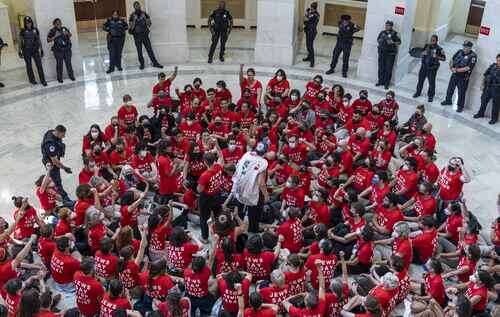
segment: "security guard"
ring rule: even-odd
[[[1,51],[3,48],[8,46],[8,45],[6,42],[5,44],[3,40],[0,36],[0,66],[1,64]],[[5,87],[3,83],[0,82],[0,88],[1,88]]]
[[[342,15],[339,24],[339,26],[336,45],[333,51],[331,64],[329,70],[325,73],[328,75],[334,73],[338,62],[339,57],[342,52],[343,56],[343,60],[342,75],[345,79],[347,76],[349,65],[349,61],[351,50],[353,43],[353,37],[354,33],[359,32],[361,28],[357,25],[351,22],[351,15]]]
[[[394,64],[396,56],[398,52],[398,46],[402,43],[396,31],[393,30],[394,23],[391,21],[387,21],[385,25],[385,30],[380,33],[377,38],[378,44],[378,81],[375,86],[384,86],[386,90],[388,89],[391,81],[393,69]]]
[[[57,79],[59,83],[63,83],[63,61],[66,66],[68,77],[73,81],[75,81],[74,74],[71,61],[72,53],[71,32],[67,28],[62,26],[62,21],[57,17],[53,22],[53,28],[49,32],[47,38],[47,42],[53,42],[52,50],[56,59],[56,63]]]
[[[225,46],[229,35],[232,29],[233,25],[233,20],[232,16],[228,10],[226,10],[226,6],[225,1],[220,1],[218,9],[214,10],[208,19],[208,24],[210,31],[212,35],[212,41],[209,53],[209,57],[208,62],[209,64],[213,62],[213,56],[215,52],[216,47],[220,38],[220,52],[219,57],[221,62],[225,62],[224,61]]]
[[[482,84],[482,88],[483,92],[481,98],[481,106],[477,114],[474,115],[474,118],[480,118],[484,117],[487,106],[490,100],[493,99],[492,115],[489,124],[495,124],[498,120],[499,113],[500,107],[500,53],[496,57],[496,62],[491,65],[484,74],[484,79]]]
[[[306,37],[306,46],[308,53],[307,57],[302,60],[310,62],[310,67],[314,67],[315,62],[314,41],[316,37],[317,33],[317,26],[319,22],[320,16],[317,10],[318,5],[317,2],[313,2],[310,6],[306,11],[304,19],[304,30]]]
[[[122,71],[122,66],[121,62],[122,58],[122,53],[125,41],[126,31],[128,29],[128,25],[124,19],[120,18],[119,13],[116,9],[112,14],[112,17],[107,19],[103,26],[104,31],[108,32],[107,36],[108,48],[110,57],[110,61],[109,68],[106,73],[111,73],[115,71],[115,67],[120,71]]]
[[[29,81],[33,85],[37,84],[33,70],[32,65],[32,58],[35,62],[40,80],[43,86],[47,86],[45,78],[41,59],[44,54],[41,43],[39,30],[35,27],[34,28],[33,22],[31,17],[27,16],[24,19],[24,27],[25,28],[21,29],[20,36],[19,51],[18,53],[20,58],[24,58],[27,73]]]
[[[416,98],[420,96],[422,91],[424,82],[427,77],[429,85],[427,96],[428,96],[428,102],[432,102],[435,95],[435,87],[436,75],[438,70],[440,66],[440,61],[446,60],[446,57],[444,51],[438,44],[438,35],[432,35],[431,39],[431,43],[425,45],[422,54],[421,67],[419,72],[419,76],[416,91],[412,98]]]
[[[48,130],[44,136],[41,145],[42,161],[45,167],[49,163],[53,166],[50,170],[50,176],[55,185],[57,191],[62,196],[64,201],[69,201],[69,197],[62,185],[60,169],[63,169],[66,173],[71,174],[72,170],[61,162],[61,158],[65,156],[65,145],[62,141],[65,136],[66,128],[59,124],[55,129]]]
[[[466,93],[468,86],[470,75],[477,61],[477,55],[472,50],[473,43],[466,40],[463,45],[463,49],[456,52],[450,62],[450,68],[452,72],[447,91],[446,99],[440,104],[444,106],[452,105],[452,99],[455,89],[458,88],[458,97],[457,112],[462,112],[464,108]]]
[[[158,68],[164,68],[157,60],[154,53],[149,36],[150,28],[152,24],[150,17],[146,12],[142,11],[140,3],[137,0],[133,5],[135,11],[130,15],[129,20],[130,27],[129,28],[129,33],[133,35],[140,65],[140,69],[143,70],[145,67],[145,63],[142,51],[143,44],[151,61],[153,67]]]

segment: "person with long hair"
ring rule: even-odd
[[[118,279],[114,279],[109,282],[109,291],[105,293],[100,303],[100,317],[114,317],[113,313],[118,309],[125,309],[129,310],[132,309],[131,304],[124,287],[122,283]]]
[[[155,302],[158,310],[161,313],[162,317],[187,317],[194,316],[191,313],[191,303],[188,297],[183,297],[182,294],[177,291],[170,291],[166,298],[166,300],[162,302],[157,301]]]
[[[264,303],[262,297],[258,292],[254,292],[249,295],[249,305],[251,306],[245,309],[245,303],[243,295],[241,288],[241,285],[237,285],[238,295],[239,316],[250,317],[273,317],[277,316],[278,309],[278,305],[272,304]]]
[[[118,263],[118,275],[119,279],[123,284],[125,288],[130,289],[135,288],[139,283],[139,278],[140,266],[143,260],[145,252],[147,245],[147,240],[146,229],[143,227],[141,227],[141,240],[139,249],[135,258],[133,260],[133,256],[135,253],[133,247],[129,245],[125,246],[121,249],[120,248]]]

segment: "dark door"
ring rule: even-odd
[[[485,1],[483,1],[473,0],[471,3],[469,13],[467,20],[466,28],[465,32],[471,34],[478,35],[484,11],[485,3]]]
[[[126,7],[125,0],[90,0],[88,1],[80,1],[74,3],[76,19],[78,21],[87,21],[96,19],[99,20],[108,18],[114,10],[119,10],[121,16],[126,17]]]

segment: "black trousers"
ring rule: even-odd
[[[199,309],[200,311],[200,316],[202,317],[209,316],[211,313],[215,299],[212,294],[208,294],[207,296],[201,298],[188,295],[189,298],[191,303],[191,316],[196,316],[196,310]]]
[[[72,52],[70,48],[65,50],[53,50],[56,61],[56,66],[57,78],[58,82],[63,80],[63,61],[66,66],[67,73],[69,78],[72,79],[74,78],[74,74],[71,61],[72,56]]]
[[[392,74],[396,56],[395,54],[388,53],[379,51],[378,60],[378,83],[387,86],[389,86],[392,78]]]
[[[311,63],[314,63],[315,59],[314,42],[315,39],[317,35],[317,31],[305,31],[306,39],[306,46],[308,54],[307,57]]]
[[[437,70],[439,69],[430,69],[426,66],[422,65],[419,72],[418,82],[417,85],[416,92],[419,96],[421,94],[425,80],[426,78],[428,81],[428,86],[429,84],[427,96],[433,98],[435,95],[435,90]]]
[[[481,96],[481,104],[480,108],[478,112],[480,115],[484,115],[488,104],[490,100],[493,100],[492,109],[492,113],[491,118],[493,121],[497,121],[498,119],[500,107],[500,93],[494,91],[499,89],[494,87],[492,88],[485,88]]]
[[[212,33],[212,40],[209,53],[209,58],[212,59],[214,55],[217,45],[220,39],[220,52],[219,56],[224,58],[226,43],[228,39],[228,34],[227,30],[223,29],[221,30],[214,30]]]
[[[223,203],[220,195],[208,195],[204,193],[200,193],[198,200],[198,204],[200,212],[200,224],[202,236],[203,239],[208,239],[209,235],[209,228],[207,222],[213,212],[214,216],[219,214],[221,210],[222,204]]]
[[[122,67],[122,53],[125,41],[125,36],[121,37],[110,37],[108,41],[108,47],[110,58],[110,62],[109,69],[114,70],[116,66],[119,69],[123,68]]]
[[[447,90],[446,98],[445,102],[451,103],[454,92],[456,87],[458,90],[458,103],[457,105],[458,109],[463,109],[465,104],[466,93],[468,86],[469,81],[467,77],[463,75],[454,73],[451,76]]]
[[[53,168],[51,169],[49,174],[54,184],[57,191],[62,197],[64,201],[70,200],[69,199],[69,197],[67,193],[64,189],[62,183],[61,177],[60,168],[53,166]]]
[[[34,60],[40,80],[41,82],[45,82],[45,78],[42,64],[41,57],[39,53],[39,50],[23,50],[23,55],[26,66],[26,69],[29,81],[32,82],[36,81],[32,65],[32,60]]]
[[[148,34],[144,33],[139,33],[141,34],[134,34],[134,40],[140,65],[144,66],[145,63],[142,48],[142,46],[144,46],[149,57],[153,65],[159,64],[157,60],[153,51],[150,39]]]
[[[347,74],[349,67],[349,63],[350,55],[353,43],[352,41],[345,41],[338,39],[333,51],[332,56],[332,60],[330,66],[331,70],[336,68],[341,52],[343,55],[343,59],[342,74]]]

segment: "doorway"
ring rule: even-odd
[[[125,0],[76,0],[74,3],[75,13],[77,24],[79,31],[95,31],[96,25],[101,26],[107,18],[111,16],[114,10],[118,10],[121,16],[125,18],[126,16],[126,5]]]
[[[465,33],[473,35],[478,35],[479,33],[480,28],[483,15],[486,2],[477,0],[472,0],[470,7],[466,26]]]

